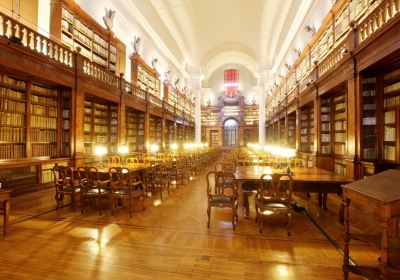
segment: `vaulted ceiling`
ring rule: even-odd
[[[213,71],[222,65],[230,62],[244,65],[254,73],[273,68],[278,58],[291,45],[287,42],[293,40],[300,27],[303,32],[304,26],[299,26],[316,1],[330,2],[326,0],[150,0],[152,5],[175,40],[180,50],[190,65],[201,68],[204,73],[211,75]]]

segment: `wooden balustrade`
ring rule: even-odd
[[[116,88],[119,88],[119,84],[120,82],[119,77],[112,73],[106,70],[92,62],[91,62],[85,58],[83,58],[83,65],[81,69],[83,73],[101,82],[109,85]]]
[[[153,95],[149,94],[148,95],[148,102],[153,105],[157,107],[162,107],[163,103],[162,105],[162,100]]]
[[[0,36],[5,37],[12,42],[16,43],[38,54],[40,54],[66,66],[70,67],[74,67],[73,58],[73,52],[67,48],[42,35],[26,26],[2,13],[0,13]]]

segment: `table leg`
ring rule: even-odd
[[[349,208],[350,200],[345,198],[343,198],[344,216],[344,240],[345,242],[344,246],[343,267],[344,279],[346,280],[348,279],[349,267],[349,243],[350,239],[349,228]]]
[[[243,193],[243,203],[245,207],[245,218],[249,218],[249,197],[248,193],[244,192]]]
[[[319,207],[325,209],[323,210],[327,210],[327,199],[328,193],[318,193],[318,201]]]
[[[8,199],[4,201],[3,202],[4,212],[4,216],[3,231],[3,235],[5,236],[7,232],[9,220],[10,204],[10,200]]]
[[[388,228],[390,220],[390,218],[384,217],[382,222],[381,223],[382,230],[381,243],[381,256],[379,259],[379,268],[382,275],[385,276],[388,274],[388,259],[389,261],[388,252],[389,243],[388,232]]]

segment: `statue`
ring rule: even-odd
[[[169,80],[169,75],[171,71],[169,70],[165,72],[164,73],[164,80]]]
[[[111,10],[111,8],[109,11],[106,7],[105,12],[106,10],[106,14],[107,15],[103,16],[103,20],[107,28],[107,30],[112,31],[113,25],[113,20],[115,16],[116,11]]]
[[[158,59],[157,58],[153,58],[151,61],[151,63],[154,70],[156,67],[156,63],[157,65]]]
[[[139,36],[135,36],[134,38],[134,42],[132,44],[134,51],[135,54],[138,54],[140,50],[141,41],[141,37]]]
[[[175,88],[178,88],[178,83],[179,85],[180,79],[179,78],[175,78],[175,79],[173,83]]]

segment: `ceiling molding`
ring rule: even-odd
[[[181,63],[174,55],[158,34],[156,30],[152,26],[142,14],[133,3],[132,1],[117,1],[121,6],[121,15],[127,23],[129,21],[129,17],[134,17],[136,21],[147,34],[148,34],[156,48],[158,48],[163,55],[176,67],[178,71],[180,71],[185,78],[189,76],[185,69],[185,62]]]

